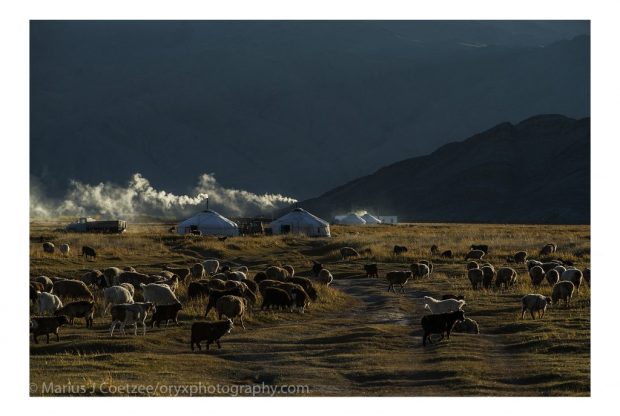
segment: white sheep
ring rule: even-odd
[[[131,292],[126,287],[122,286],[113,286],[103,289],[104,299],[105,308],[103,313],[106,313],[110,305],[125,304],[130,304],[134,303],[133,297]]]
[[[181,303],[180,302],[172,291],[169,286],[162,284],[153,283],[149,284],[145,284],[141,283],[140,286],[143,291],[143,297],[145,302],[150,302],[156,305],[168,305],[177,303]]]
[[[110,330],[110,336],[113,336],[113,332],[117,323],[121,323],[120,328],[121,332],[125,334],[124,326],[131,325],[135,325],[134,333],[137,337],[137,326],[139,322],[143,328],[143,336],[145,335],[146,329],[145,321],[149,312],[153,309],[153,304],[148,302],[143,303],[123,304],[116,305],[112,307],[112,322]]]
[[[551,298],[544,296],[540,294],[529,294],[521,297],[522,311],[521,319],[525,319],[524,318],[526,311],[529,311],[533,319],[535,319],[534,312],[538,312],[539,318],[545,317],[544,316],[547,306],[551,304]]]
[[[45,292],[37,292],[37,300],[36,302],[39,314],[44,314],[48,313],[53,314],[57,310],[63,307],[63,305],[59,297],[53,294]]]
[[[563,272],[560,276],[560,281],[570,281],[573,283],[576,290],[578,293],[582,281],[583,275],[583,273],[579,270],[575,268],[576,269],[568,269]]]
[[[437,314],[454,312],[459,310],[466,305],[464,300],[451,299],[441,300],[437,300],[429,296],[424,296],[425,303],[424,308],[429,311],[433,314]]]
[[[69,244],[61,244],[59,248],[60,252],[64,255],[68,255],[70,251],[70,247]]]
[[[204,260],[203,264],[205,271],[208,275],[212,275],[216,273],[219,269],[220,265],[218,260],[212,259],[208,260]]]

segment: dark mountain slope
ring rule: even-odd
[[[511,223],[590,223],[590,118],[577,120],[558,115],[540,115],[515,124],[503,123],[461,142],[447,144],[429,155],[405,160],[383,168],[371,175],[363,177],[301,204],[307,210],[326,217],[356,209],[367,209],[374,213],[398,215],[402,221],[504,222]]]

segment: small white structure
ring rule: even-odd
[[[304,234],[308,236],[319,237],[331,237],[329,223],[308,212],[301,208],[294,208],[292,211],[279,218],[270,223],[269,227],[271,230],[272,234],[286,234],[290,233],[297,234]]]
[[[378,219],[384,224],[397,224],[398,222],[397,216],[377,216]]]
[[[378,218],[367,212],[361,217],[366,221],[366,223],[370,225],[375,224],[379,224],[383,222]]]
[[[203,235],[226,236],[238,236],[239,232],[237,224],[214,211],[210,210],[206,210],[196,214],[190,218],[185,220],[177,225],[176,229],[178,234],[188,234],[194,231],[200,231]]]
[[[357,214],[352,212],[346,215],[340,219],[338,223],[342,225],[364,225],[367,223],[366,222],[362,217]]]

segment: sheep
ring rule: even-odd
[[[377,264],[368,264],[363,266],[363,268],[366,273],[366,277],[369,278],[373,277],[378,278],[378,269]]]
[[[330,286],[334,279],[333,276],[330,271],[326,269],[322,269],[319,273],[317,280],[320,283],[326,286]]]
[[[163,270],[161,271],[157,274],[165,279],[169,279],[175,276],[177,276],[172,272],[167,270]]]
[[[344,260],[345,260],[352,257],[357,257],[361,256],[359,254],[354,248],[350,247],[343,247],[340,249],[340,253],[343,261]]]
[[[261,306],[261,310],[267,309],[271,307],[275,307],[279,309],[291,309],[293,305],[293,300],[289,294],[284,290],[279,288],[273,287],[267,287],[264,291],[263,298],[263,302]]]
[[[170,267],[166,265],[164,268],[165,270],[170,271],[177,275],[178,276],[180,281],[184,282],[186,278],[190,275],[191,272],[189,268],[185,267],[180,268],[176,268]]]
[[[430,249],[430,252],[431,256],[438,256],[439,254],[439,249],[437,245],[433,244]]]
[[[105,285],[105,281],[103,273],[99,270],[91,270],[81,275],[79,280],[88,286],[100,286]]]
[[[51,333],[55,334],[58,342],[59,342],[59,338],[58,329],[63,325],[67,324],[68,320],[66,316],[62,315],[61,316],[47,317],[35,317],[31,318],[30,333],[32,333],[35,344],[38,344],[38,337],[44,334],[47,338],[47,344],[49,344],[49,336]]]
[[[554,244],[551,243],[544,246],[543,246],[539,253],[540,256],[546,256],[556,252],[557,248],[558,247]]]
[[[535,287],[539,286],[544,279],[545,277],[545,273],[542,267],[540,266],[536,266],[529,270],[529,274],[531,279],[532,285]]]
[[[218,290],[222,290],[226,288],[226,281],[218,278],[213,277],[210,281],[207,281],[207,283],[209,290],[215,289]]]
[[[162,276],[153,276],[135,272],[121,272],[115,280],[116,281],[115,285],[123,283],[130,283],[136,288],[140,286],[140,284],[145,284],[158,283],[163,280]]]
[[[162,305],[168,305],[176,303],[180,303],[173,292],[169,287],[158,284],[145,284],[147,285],[141,283],[140,286],[142,288],[144,300],[146,302],[151,302],[157,306]]]
[[[500,289],[503,285],[506,289],[507,288],[516,284],[517,280],[517,273],[514,269],[507,267],[502,267],[497,270],[496,277],[496,287]]]
[[[202,263],[196,263],[191,267],[190,271],[192,278],[197,279],[201,279],[205,277],[206,273],[205,274],[205,269]]]
[[[38,276],[33,279],[31,279],[35,282],[41,283],[44,287],[43,291],[47,292],[51,292],[53,289],[53,282],[49,277],[45,276]]]
[[[96,252],[94,248],[87,246],[83,246],[82,249],[81,256],[83,256],[87,261],[89,257],[93,259],[93,260],[96,259]]]
[[[156,324],[159,329],[161,321],[165,321],[167,327],[170,320],[174,321],[175,325],[179,325],[178,318],[179,312],[182,308],[181,302],[169,305],[161,305],[156,307],[152,315],[152,319],[150,324],[153,328]]]
[[[118,286],[122,287],[128,290],[132,297],[135,295],[135,288],[132,284],[128,283],[120,283]],[[128,302],[124,302],[122,303],[126,303]]]
[[[57,310],[63,307],[63,304],[59,297],[53,294],[45,292],[37,292],[36,304],[38,312],[43,315],[47,313],[53,314]]]
[[[242,280],[241,279],[241,283],[245,284],[249,290],[255,293],[258,291],[258,284],[254,281],[246,278]],[[293,278],[288,278],[291,279]]]
[[[55,248],[54,244],[50,242],[44,242],[42,246],[43,248],[44,253],[53,254],[54,254]]]
[[[486,253],[484,251],[480,250],[472,250],[466,254],[464,259],[467,261],[467,260],[471,259],[476,260],[480,260],[484,257]]]
[[[483,245],[472,245],[470,246],[470,250],[472,251],[476,250],[483,251],[485,255],[488,254],[489,246],[488,248],[488,245],[481,244]]]
[[[266,288],[271,287],[277,287],[283,283],[284,282],[279,282],[281,281],[267,279],[259,283],[259,291],[264,297],[264,292]]]
[[[103,289],[104,301],[105,306],[103,314],[105,314],[111,305],[124,304],[129,304],[134,303],[133,296],[127,288],[120,286],[111,286]]]
[[[120,268],[116,267],[110,267],[103,270],[103,273],[108,287],[110,287],[118,284],[118,278],[123,271]]]
[[[305,290],[299,285],[295,285],[295,287],[291,290],[294,303],[301,312],[302,314],[305,312],[305,308],[308,306],[309,300],[309,296]]]
[[[200,342],[207,341],[207,351],[208,351],[211,343],[215,342],[220,350],[221,348],[220,340],[222,336],[231,332],[234,326],[231,319],[226,319],[226,320],[211,322],[193,322],[191,329],[191,350],[194,351],[194,346],[195,344],[200,352],[201,348]]]
[[[93,324],[93,320],[95,309],[95,301],[75,301],[77,302],[72,302],[58,309],[54,313],[54,315],[57,316],[63,315],[67,317],[69,324],[73,325],[75,318],[85,318],[86,328],[92,328]]]
[[[240,271],[232,271],[227,273],[227,279],[230,280],[241,281],[247,279],[247,275],[244,272]],[[283,270],[288,274],[284,269],[281,270]]]
[[[428,275],[432,274],[433,270],[433,263],[429,260],[420,260],[418,263],[422,264],[427,266],[429,270],[428,273]]]
[[[31,304],[35,304],[38,296],[38,293],[43,291],[44,288],[42,284],[38,282],[30,282],[29,287],[29,299]]]
[[[478,323],[474,320],[466,317],[463,321],[457,321],[453,328],[453,332],[462,333],[479,334],[479,327]]]
[[[137,271],[134,267],[130,266],[125,266],[124,268],[123,266],[123,271],[130,272],[138,273],[137,272]]]
[[[568,306],[572,297],[575,288],[573,283],[570,281],[559,281],[553,286],[552,293],[552,304],[557,304],[560,300],[564,300],[566,306]]]
[[[547,306],[551,304],[551,298],[538,294],[529,294],[521,297],[522,312],[521,319],[525,319],[524,318],[526,311],[530,311],[529,312],[534,320],[535,318],[534,312],[537,312],[539,318],[543,318],[546,310]]]
[[[403,246],[395,245],[393,249],[393,254],[396,255],[400,255],[403,253],[407,252],[408,250],[406,246]]]
[[[469,261],[466,266],[466,268],[467,270],[476,269],[480,268],[479,264],[475,261]]]
[[[273,280],[277,280],[282,281],[287,280],[285,279],[289,277],[289,274],[287,270],[277,266],[269,266],[265,271],[265,273],[268,279]]]
[[[93,294],[88,288],[84,282],[77,280],[63,279],[65,280],[60,280],[54,283],[53,292],[60,297],[71,298],[77,298],[75,299],[83,298],[87,299],[94,300]]]
[[[289,274],[290,277],[293,277],[295,272],[295,271],[292,265],[285,265],[281,267],[286,270]]]
[[[218,299],[215,306],[216,312],[220,321],[223,315],[230,319],[234,321],[234,319],[238,317],[240,321],[241,325],[244,330],[246,329],[243,322],[243,315],[245,311],[245,300],[237,296],[227,295]]]
[[[480,270],[482,271],[483,275],[483,280],[482,284],[483,288],[488,289],[492,287],[492,283],[496,273],[494,267],[491,265],[483,265]]]
[[[583,271],[583,277],[586,282],[588,286],[589,288],[590,286],[590,278],[591,272],[590,268],[585,268]]]
[[[477,269],[472,269],[468,270],[468,279],[469,279],[473,289],[475,290],[483,287],[484,274],[482,270],[475,268]]]
[[[543,266],[543,262],[537,260],[531,259],[530,259],[526,261],[526,266],[528,270],[528,272],[532,268],[536,266]]]
[[[313,265],[311,271],[313,276],[318,277],[318,276],[320,272],[323,268],[323,265],[313,260]]]
[[[447,294],[446,295],[442,295],[442,299],[441,300],[453,299],[458,300],[465,300],[464,295],[460,294],[461,295]]]
[[[221,290],[213,289],[209,289],[209,297],[206,308],[205,313],[205,319],[208,315],[210,310],[215,307],[217,302],[221,297],[231,295],[233,296],[244,297],[244,292],[239,286],[234,288]]]
[[[213,275],[217,273],[219,269],[220,265],[219,261],[214,259],[208,259],[210,260],[206,260],[202,263],[204,267],[206,275]]]
[[[66,244],[61,244],[59,247],[60,252],[64,255],[66,256],[68,255],[70,251],[70,247],[69,244],[64,243]]]
[[[441,256],[443,258],[451,258],[453,257],[453,253],[452,250],[447,250],[443,252],[442,251]]]
[[[179,279],[177,275],[173,275],[173,277],[165,279],[160,282],[155,283],[157,284],[161,284],[166,285],[171,289],[173,293],[176,293],[179,283]]]
[[[401,293],[404,292],[404,286],[413,275],[412,271],[391,271],[386,274],[386,278],[389,284],[388,287],[388,293],[391,289],[395,294],[394,285],[396,284],[400,285],[400,289]]]
[[[550,286],[552,286],[559,281],[560,277],[560,276],[557,270],[553,269],[551,269],[545,273],[545,277]]]
[[[137,336],[137,328],[138,324],[141,324],[143,328],[143,336],[145,336],[146,330],[146,323],[145,323],[148,313],[152,311],[154,306],[153,303],[147,302],[142,303],[122,304],[114,305],[111,310],[112,322],[110,329],[110,336],[113,336],[113,332],[117,323],[120,323],[120,329],[123,334],[125,334],[125,326],[130,325],[134,325],[134,336]]]
[[[309,278],[301,277],[291,277],[286,281],[300,285],[308,295],[312,301],[316,301],[318,297],[317,292]]]
[[[239,266],[237,267],[236,267],[231,271],[236,272],[240,272],[246,275],[249,273],[249,268],[246,266]],[[287,267],[287,266],[282,267],[288,271]],[[288,266],[289,267],[292,269],[292,267],[290,266]]]
[[[447,313],[459,310],[467,303],[463,300],[450,299],[442,300],[437,300],[429,296],[424,296],[424,303],[425,301],[424,309],[429,311],[433,314],[438,314]]]
[[[572,268],[574,269],[568,269],[561,273],[560,277],[560,281],[571,281],[574,285],[577,292],[579,292],[579,289],[582,281],[583,275],[583,274],[580,270],[576,269]]]
[[[430,276],[430,270],[428,266],[428,265],[421,263],[414,263],[410,265],[410,269],[412,273],[412,278],[416,279],[417,278],[422,278],[426,276]]]
[[[264,280],[267,280],[268,278],[265,272],[257,272],[254,277],[254,282],[258,284],[259,283]]]
[[[188,287],[187,291],[187,295],[189,299],[193,299],[198,297],[205,296],[205,297],[209,295],[209,287],[207,283],[197,282],[191,282]]]
[[[429,315],[424,316],[421,321],[421,325],[423,329],[423,346],[426,346],[427,338],[430,343],[433,343],[431,336],[433,334],[441,334],[440,342],[444,337],[444,331],[446,334],[448,340],[450,337],[450,333],[457,321],[462,321],[465,319],[463,311],[459,309],[451,312]]]
[[[561,265],[557,265],[557,266],[551,268],[557,271],[560,277],[566,270],[568,270],[567,268]]]
[[[527,252],[525,251],[518,251],[513,257],[513,262],[517,264],[524,264],[527,258]]]

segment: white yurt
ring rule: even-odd
[[[308,212],[301,208],[294,208],[293,210],[283,216],[272,222],[269,226],[271,230],[272,234],[286,234],[290,233],[297,234],[303,234],[314,237],[330,237],[330,230],[329,223]]]
[[[185,220],[178,224],[176,229],[178,234],[187,234],[193,231],[200,231],[203,235],[226,236],[239,236],[239,231],[236,223],[224,217],[218,213],[212,210],[206,210],[196,214],[190,218]]]
[[[366,222],[368,224],[380,224],[382,221],[378,218],[371,214],[367,212],[362,217]]]
[[[362,225],[366,224],[366,222],[362,217],[357,214],[352,212],[340,219],[339,224],[346,225]]]

